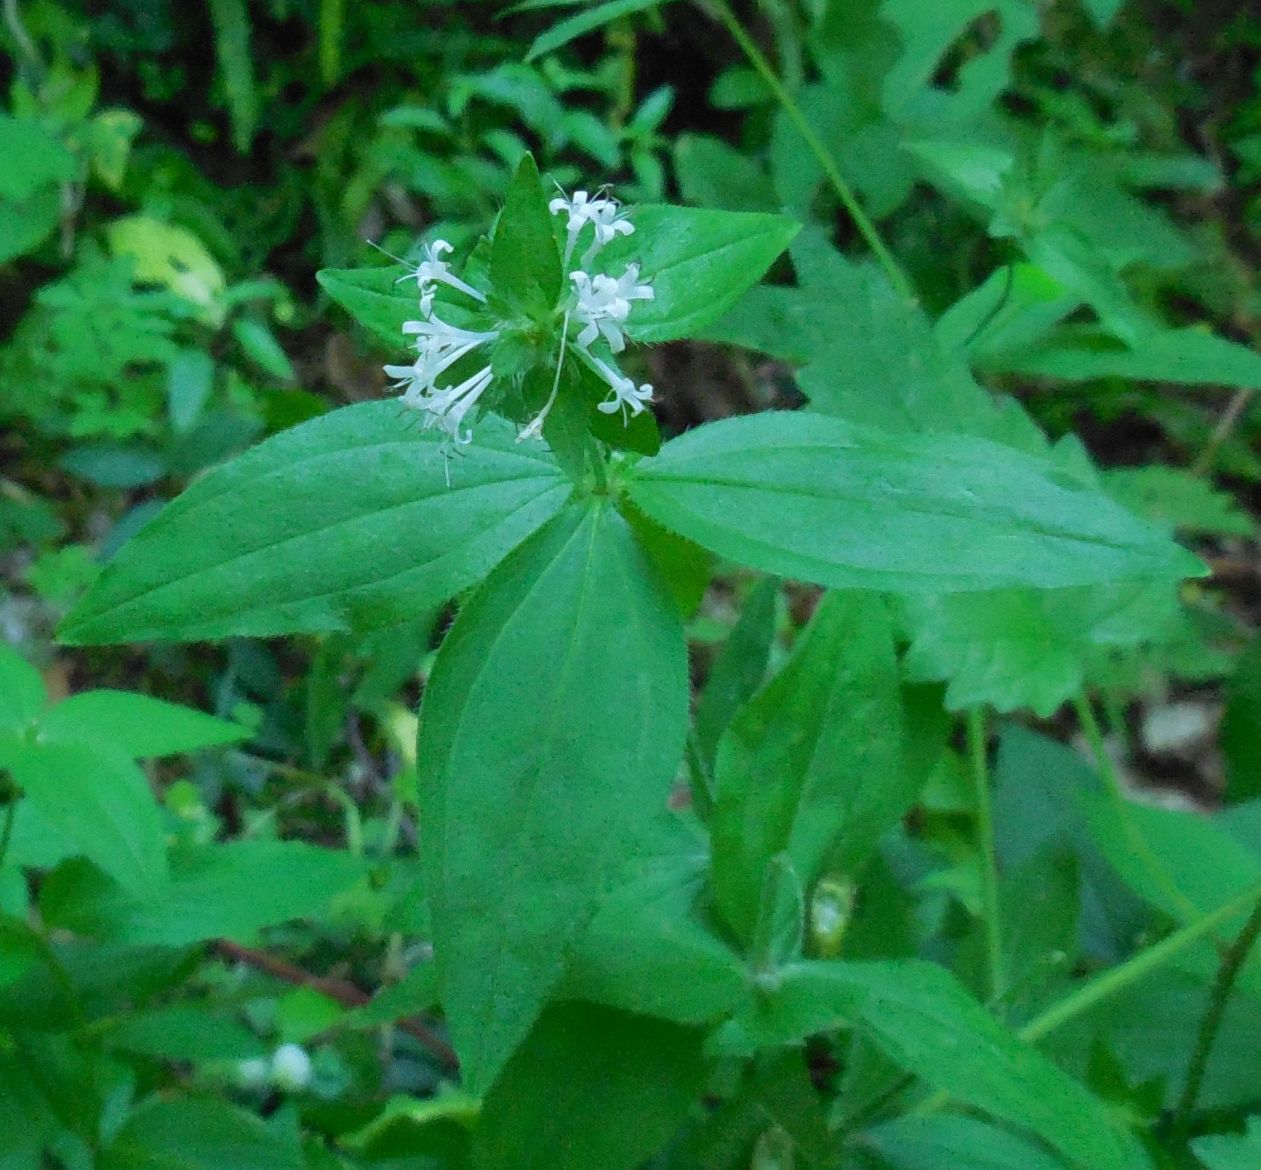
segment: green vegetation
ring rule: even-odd
[[[0,1150],[1,1170],[1249,1170],[1261,1161],[1261,655],[1256,604],[1261,296],[1261,20],[1251,11],[1113,0],[749,0],[531,0],[515,5],[208,0],[208,4],[0,1]]]

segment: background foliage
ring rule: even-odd
[[[1261,968],[1250,948],[1261,925],[1261,687],[1255,539],[1261,180],[1261,22],[1244,6],[1097,0],[655,2],[348,5],[339,0],[88,3],[3,2],[0,213],[0,1166],[278,1170],[397,1167],[618,1170],[1253,1167],[1261,1156]],[[387,258],[441,237],[466,250],[491,228],[528,155],[565,190],[608,182],[638,212],[635,248],[663,275],[631,334],[667,443],[598,495],[574,499],[571,463],[484,419],[456,492],[381,396],[408,311]]]

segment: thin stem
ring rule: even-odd
[[[967,737],[974,790],[977,834],[981,851],[982,911],[987,957],[989,998],[1001,1002],[1006,987],[996,853],[987,757],[987,744],[984,711],[977,707],[967,712]]]
[[[1239,896],[1135,955],[1125,962],[1095,976],[1017,1030],[1017,1035],[1027,1043],[1036,1043],[1065,1024],[1132,986],[1161,968],[1187,948],[1211,935],[1225,923],[1261,899],[1261,882],[1251,887]],[[949,1092],[941,1090],[930,1095],[912,1111],[917,1115],[931,1113],[945,1105],[952,1098]]]
[[[0,830],[0,867],[3,866],[12,835],[13,828],[16,816],[17,804],[16,799],[10,799],[5,808],[3,826]]]
[[[211,946],[224,959],[242,963],[292,985],[310,987],[347,1008],[361,1007],[371,1002],[372,997],[354,984],[332,977],[316,975],[278,956],[224,939],[218,939]],[[405,1017],[395,1022],[399,1028],[413,1037],[441,1063],[454,1070],[459,1064],[454,1050],[417,1017]]]
[[[1174,1132],[1185,1132],[1196,1103],[1228,1001],[1240,971],[1261,933],[1261,901],[1259,901],[1237,938],[1224,955],[1211,992],[1209,1002],[1199,1028],[1189,1064],[1185,1083],[1174,1113],[1172,1125]]]
[[[3,12],[5,22],[21,54],[25,59],[36,85],[44,72],[44,66],[38,50],[23,23],[16,0],[3,0]]]
[[[755,70],[767,85],[801,135],[855,226],[898,292],[908,301],[916,300],[916,294],[909,280],[882,240],[874,224],[862,208],[852,190],[841,174],[832,156],[809,123],[801,109],[725,0],[714,0],[714,7],[721,21]]]
[[[1027,1023],[1018,1033],[1025,1041],[1036,1042],[1069,1021],[1161,968],[1183,950],[1217,931],[1222,925],[1241,913],[1261,898],[1261,884],[1256,884],[1235,898],[1135,955],[1125,962],[1098,975]]]
[[[1254,387],[1246,387],[1236,391],[1228,404],[1205,446],[1191,468],[1193,474],[1203,476],[1211,473],[1219,450],[1230,437],[1249,406],[1256,392]]]
[[[1130,803],[1124,792],[1118,773],[1108,752],[1091,704],[1084,694],[1079,692],[1073,700],[1080,723],[1095,760],[1097,769],[1104,782],[1116,816],[1126,837],[1127,842],[1151,879],[1170,902],[1177,916],[1191,920],[1196,919],[1202,911],[1178,887],[1134,821]]]

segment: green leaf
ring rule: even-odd
[[[1227,689],[1227,704],[1220,731],[1220,743],[1226,765],[1226,797],[1232,804],[1261,797],[1261,640],[1254,640],[1239,658]]]
[[[29,198],[43,188],[70,181],[75,177],[78,168],[74,157],[58,139],[51,134],[37,121],[31,118],[15,118],[0,112],[0,153],[7,161],[0,179],[0,200],[19,202]]]
[[[1191,1143],[1191,1149],[1208,1170],[1252,1170],[1261,1163],[1261,1115],[1247,1119],[1247,1132],[1243,1135],[1210,1135],[1198,1138]]]
[[[649,846],[634,859],[598,907],[591,922],[578,939],[558,998],[580,999],[684,1024],[713,1022],[730,1012],[746,993],[746,967],[739,957],[703,923],[700,906],[705,902],[709,854],[707,841],[672,814],[661,814],[655,823]]]
[[[334,896],[343,893],[364,875],[364,862],[350,855],[297,842],[247,840],[174,854],[170,881],[164,887],[141,897],[111,884],[86,867],[61,867],[47,878],[41,891],[41,910],[48,923],[107,940],[174,947],[218,937],[249,939],[259,928],[319,914]]]
[[[216,53],[220,78],[226,98],[232,126],[233,145],[243,154],[249,151],[258,124],[259,101],[250,51],[250,19],[246,0],[209,0],[209,9],[214,28]]]
[[[547,198],[533,156],[527,153],[523,158],[507,191],[505,204],[496,225],[490,251],[490,280],[496,292],[511,304],[548,310],[555,306],[564,279]]]
[[[165,835],[159,811],[146,779],[133,762],[108,743],[13,743],[0,746],[0,765],[7,768],[44,820],[123,887],[135,896],[155,895],[167,882]]]
[[[333,631],[386,625],[408,619],[476,582],[512,547],[557,512],[570,492],[569,484],[545,454],[519,446],[509,425],[485,425],[466,456],[448,467],[434,435],[408,433],[390,402],[350,406],[281,433],[195,483],[123,548],[65,622],[60,636],[71,644],[169,638],[188,640],[301,631]]]
[[[418,752],[422,809],[442,996],[467,1086],[483,1091],[525,1035],[563,972],[566,957],[608,881],[630,857],[664,803],[681,754],[688,706],[683,632],[673,603],[621,517],[599,501],[586,508],[573,506],[506,559],[467,605],[446,638],[424,696]]]
[[[893,436],[806,413],[772,413],[707,424],[669,442],[657,458],[640,462],[627,489],[634,503],[658,522],[719,553],[766,571],[836,587],[911,592],[972,590],[1010,585],[1065,586],[1128,579],[1173,578],[1204,573],[1197,559],[1111,502],[1106,496],[1048,464],[982,440],[950,435]]]
[[[18,731],[38,718],[46,703],[45,687],[39,671],[4,641],[0,641],[0,731]]]
[[[857,963],[813,962],[782,969],[778,988],[766,995],[747,1017],[737,1017],[728,1034],[759,1046],[789,1043],[845,1022],[865,1036],[899,1066],[961,1102],[1033,1132],[1083,1170],[1126,1170],[1135,1151],[1132,1139],[1116,1127],[1104,1105],[1060,1069],[1002,1025],[963,990],[946,970],[923,961]]]
[[[1155,464],[1142,467],[1108,469],[1103,474],[1103,482],[1112,497],[1142,517],[1171,530],[1219,535],[1252,536],[1256,525],[1239,507],[1234,497],[1227,492],[1215,488],[1211,482],[1187,469]]]
[[[1128,346],[1104,330],[1090,327],[1061,327],[1045,342],[1022,349],[985,354],[986,367],[1023,374],[1077,381],[1112,378],[1253,389],[1261,387],[1261,355],[1251,348],[1232,342],[1197,327],[1158,330],[1147,327]]]
[[[638,262],[643,279],[652,283],[654,299],[636,304],[626,324],[626,335],[639,342],[658,342],[694,336],[728,310],[744,292],[757,283],[798,232],[800,225],[784,217],[766,214],[717,211],[662,205],[637,205],[627,211],[636,233],[616,239],[601,254],[601,264],[609,271],[618,271],[620,264]]]
[[[40,722],[41,734],[47,738],[71,742],[107,744],[133,758],[163,756],[189,752],[206,747],[238,742],[250,737],[251,731],[240,725],[206,715],[201,712],[143,695],[113,690],[95,690],[71,696],[52,708]]]
[[[551,52],[577,38],[633,13],[665,6],[671,0],[606,0],[589,9],[560,21],[535,39],[527,52],[525,60],[529,61]]]
[[[716,767],[717,795],[713,825],[713,884],[718,903],[729,923],[746,942],[751,940],[765,875],[774,856],[785,854],[807,893],[830,857],[840,855],[842,871],[855,871],[885,829],[903,813],[922,780],[903,760],[901,737],[902,712],[892,634],[887,613],[881,599],[857,593],[825,595],[784,669],[740,711],[720,742]]]
[[[279,1170],[301,1170],[303,1162],[298,1144],[280,1129],[268,1127],[257,1117],[218,1101],[185,1097],[173,1099],[153,1099],[135,1108],[96,1161],[97,1170]]]
[[[906,598],[902,609],[912,644],[904,662],[911,680],[948,682],[946,705],[955,712],[988,705],[1002,712],[1027,707],[1043,718],[1050,717],[1060,705],[1081,691],[1091,666],[1119,650],[1158,643],[1172,629],[1179,612],[1176,592],[1163,582],[1143,582],[1069,589],[1009,589]]]
[[[958,1170],[965,1166],[970,1170],[1064,1170],[1064,1163],[1043,1148],[1006,1131],[973,1118],[947,1115],[933,1116],[908,1115],[863,1132],[861,1139],[863,1145],[874,1150],[890,1170]]]
[[[683,1121],[704,1084],[700,1030],[587,1004],[569,1003],[548,1007],[486,1095],[474,1137],[474,1166],[482,1170],[635,1170],[670,1138]]]
[[[397,266],[344,269],[322,269],[317,274],[317,280],[323,290],[392,351],[404,348],[407,340],[402,330],[404,322],[417,318],[419,310],[417,298],[405,282],[400,285],[400,277],[407,277],[408,273]]]
[[[105,1044],[111,1049],[184,1061],[242,1060],[263,1057],[265,1043],[240,1021],[233,1010],[215,1009],[199,1004],[170,1004],[165,1006],[129,1015],[110,1027],[104,1035]]]
[[[757,691],[765,677],[775,633],[782,582],[775,578],[766,578],[752,591],[742,608],[739,618],[714,661],[696,705],[695,728],[696,746],[707,768],[711,770],[719,739],[736,712]]]

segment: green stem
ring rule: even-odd
[[[987,744],[984,711],[976,707],[967,713],[967,737],[974,790],[977,834],[981,852],[982,910],[988,967],[989,997],[995,1001],[1001,1001],[1006,989],[996,852],[987,759]]]
[[[1261,901],[1259,901],[1243,928],[1224,956],[1211,992],[1209,1002],[1197,1034],[1183,1089],[1174,1113],[1172,1128],[1175,1133],[1185,1133],[1195,1106],[1226,1007],[1239,973],[1261,933]]]
[[[1092,1008],[1159,969],[1188,947],[1215,933],[1223,924],[1244,911],[1261,897],[1261,884],[1257,884],[1215,910],[1202,916],[1121,964],[1102,973],[1085,983],[1072,993],[1040,1014],[1018,1031],[1021,1038],[1030,1042],[1038,1041],[1070,1020]]]
[[[1065,1024],[1132,986],[1164,966],[1185,949],[1213,934],[1225,923],[1256,903],[1261,896],[1261,882],[1232,900],[1135,955],[1125,962],[1096,976],[1017,1030],[1017,1035],[1026,1043],[1036,1043]],[[949,1092],[941,1090],[930,1095],[911,1112],[917,1115],[931,1113],[945,1105],[952,1098]]]
[[[1169,901],[1177,917],[1194,921],[1202,911],[1178,887],[1170,876],[1163,863],[1141,832],[1132,815],[1130,802],[1126,796],[1090,703],[1084,693],[1078,692],[1073,701],[1084,734],[1089,744],[1096,763],[1096,768],[1104,782],[1116,816],[1129,846],[1152,880]]]
[[[0,831],[0,867],[3,866],[11,838],[16,815],[17,803],[16,799],[11,799],[5,807],[3,827]]]
[[[755,70],[770,89],[802,137],[858,231],[884,270],[895,289],[909,302],[917,299],[912,285],[884,243],[874,224],[862,208],[852,190],[841,174],[832,156],[809,123],[798,104],[785,87],[766,58],[730,8],[727,0],[714,0],[714,6],[719,18]]]

